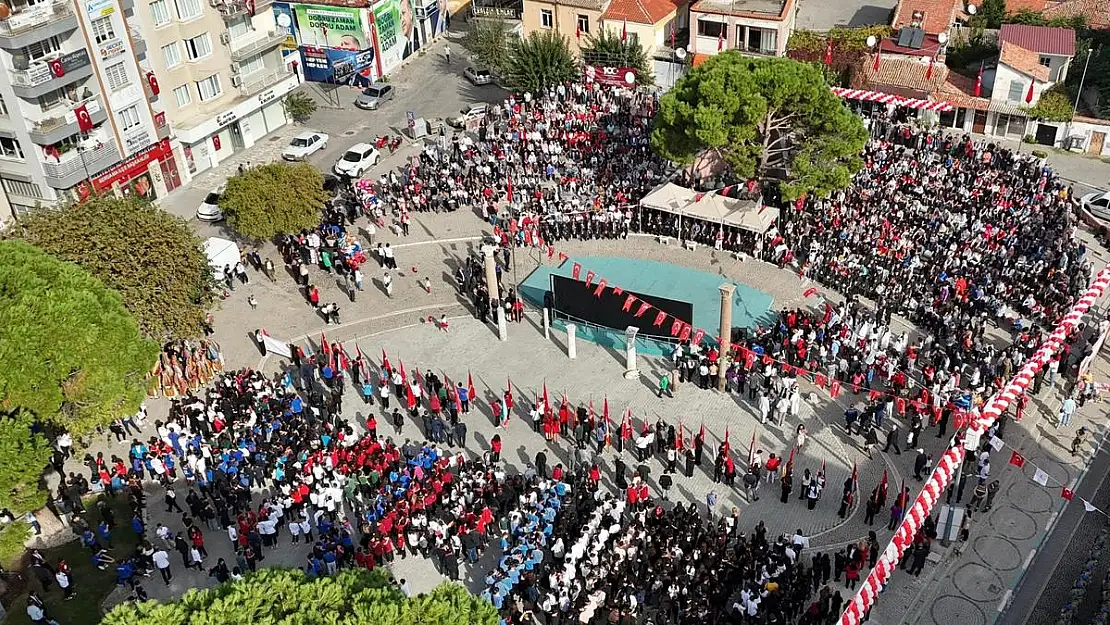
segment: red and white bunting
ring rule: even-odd
[[[832,87],[831,91],[842,98],[883,103],[891,103],[896,105],[918,110],[945,111],[950,111],[954,109],[953,105],[948,102],[906,98],[899,96],[875,91],[861,90]]]

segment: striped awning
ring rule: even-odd
[[[942,111],[951,111],[954,107],[949,102],[905,98],[900,96],[874,91],[850,89],[833,87],[832,92],[842,98],[883,103],[887,103],[919,110]]]

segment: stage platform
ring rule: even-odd
[[[660,262],[614,257],[590,256],[574,258],[583,265],[582,276],[587,271],[594,271],[598,277],[606,279],[610,286],[619,286],[623,289],[691,303],[693,307],[693,326],[702,328],[715,337],[719,324],[720,302],[719,286],[729,281],[737,288],[733,298],[733,326],[752,328],[761,323],[765,324],[774,319],[773,297],[753,288],[727,280],[716,274]],[[542,308],[545,294],[551,289],[551,274],[571,278],[573,261],[567,261],[561,266],[541,266],[526,277],[520,286],[519,293],[532,305]],[[623,349],[625,341],[623,328],[601,328],[579,322],[578,337],[613,349]],[[673,348],[668,342],[648,339],[638,339],[638,352],[647,355],[669,355]],[[553,327],[564,329],[566,320],[553,320]],[[648,313],[643,320],[645,325],[652,324],[653,313]]]

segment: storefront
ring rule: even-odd
[[[168,139],[163,139],[135,153],[122,162],[77,185],[76,189],[78,197],[83,200],[89,196],[91,192],[102,193],[112,193],[125,197],[137,196],[152,200],[163,196],[177,188],[181,183],[175,156]]]
[[[234,154],[251,147],[269,133],[290,123],[281,100],[298,85],[298,77],[290,75],[266,90],[191,128],[178,130],[177,139],[181,144],[174,149],[179,151],[180,159],[185,165],[182,172],[188,181],[197,174],[210,168]]]

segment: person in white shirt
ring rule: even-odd
[[[152,555],[152,559],[155,566],[158,570],[165,584],[169,585],[173,578],[170,568],[170,561],[168,553],[164,549],[159,547]]]

